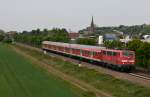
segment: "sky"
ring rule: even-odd
[[[147,23],[145,24],[150,24],[150,0],[0,0],[0,29],[2,29],[6,31],[21,31],[25,30],[29,31],[37,28],[44,29],[44,28],[51,29],[55,27],[61,28],[65,28],[68,30],[77,31],[81,29],[85,28],[90,25],[91,20],[92,16],[94,17],[94,21],[96,25],[100,27],[104,26],[108,26],[129,25],[135,25],[142,24]]]

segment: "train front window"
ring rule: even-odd
[[[133,53],[128,51],[123,51],[123,56],[128,56],[126,57],[133,56]]]
[[[117,55],[117,52],[112,52],[112,55],[115,56]]]

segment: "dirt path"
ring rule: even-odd
[[[27,54],[16,47],[12,46],[13,50],[17,52],[19,54],[23,56],[29,60],[33,63],[36,64],[41,67],[48,71],[49,73],[59,77],[64,80],[80,88],[85,91],[89,91],[95,93],[97,97],[114,97],[109,94],[104,92],[103,92],[88,84],[82,81],[77,79],[62,72],[56,69],[49,64],[48,64],[44,62],[42,62],[34,57],[31,57],[33,56]]]

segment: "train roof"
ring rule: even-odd
[[[49,44],[58,46],[69,47],[79,49],[90,50],[95,51],[99,51],[104,50],[111,51],[120,52],[121,50],[107,49],[106,47],[92,46],[87,45],[73,44],[66,43],[58,42],[44,41],[43,40],[43,44]]]

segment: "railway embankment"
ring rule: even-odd
[[[79,67],[78,64],[70,63],[72,62],[64,61],[64,60],[57,57],[53,57],[46,55],[44,55],[41,51],[33,49],[33,48],[21,45],[16,45],[12,47],[14,47],[18,49],[24,53],[31,56],[35,58],[41,62],[47,64],[47,65],[52,67],[59,71],[60,71],[63,73],[73,77],[86,83],[93,87],[93,89],[95,88],[96,90],[101,91],[105,94],[110,94],[115,97],[150,97],[150,86],[145,87],[141,85],[137,84],[134,83],[126,80],[119,79],[108,74],[101,73],[94,69],[90,69],[86,67]]]

